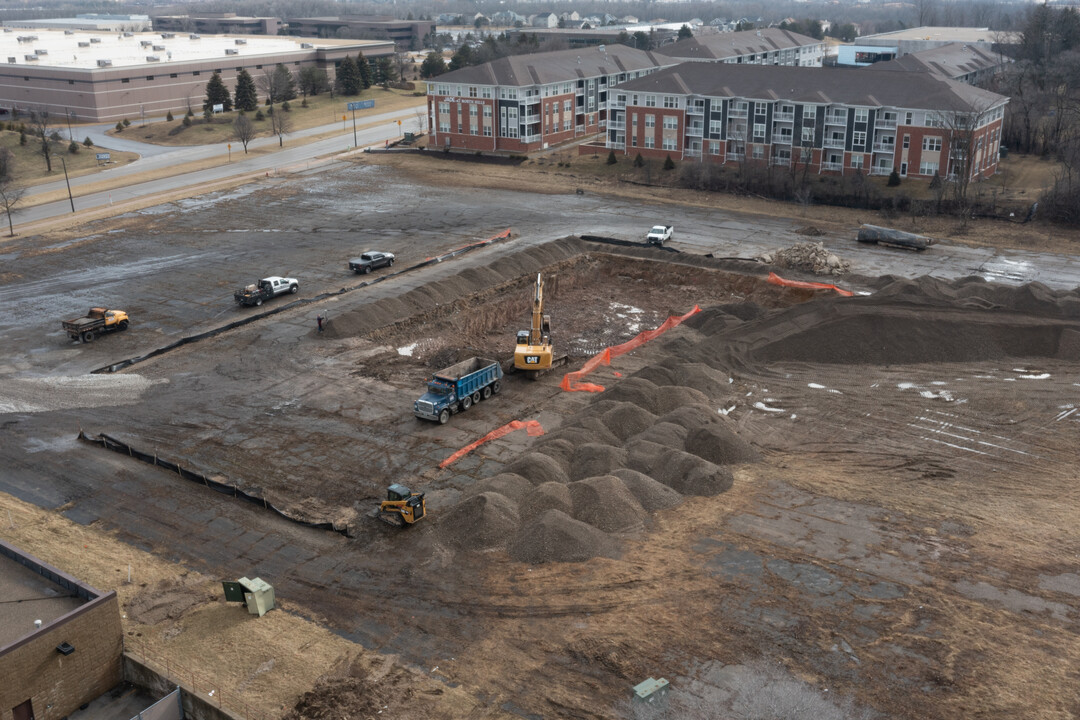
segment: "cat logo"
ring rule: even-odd
[[[531,365],[539,364],[540,358],[538,355],[529,355],[525,356],[525,360],[526,364],[533,364]]]

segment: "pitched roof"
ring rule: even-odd
[[[728,33],[704,33],[678,42],[664,48],[661,53],[668,57],[685,60],[721,60],[727,58],[820,44],[823,42],[798,33],[776,28],[764,28],[759,30],[753,30]]]
[[[463,68],[438,76],[436,82],[480,85],[525,86],[563,82],[584,78],[672,66],[676,62],[669,58],[621,45],[608,45],[560,51],[505,57],[480,65]]]
[[[874,64],[873,68],[881,70],[931,72],[951,79],[961,77],[970,73],[997,67],[1006,61],[978,46],[959,43],[950,43],[945,45],[905,55],[888,62]]]
[[[1006,97],[932,74],[921,72],[878,71],[871,68],[821,68],[688,62],[616,86],[620,91],[663,93],[675,95],[695,94],[710,97],[737,97],[771,102],[779,99],[811,103],[830,103],[868,107],[893,107],[950,111],[974,110],[979,112],[1008,101]]]

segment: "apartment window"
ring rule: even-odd
[[[663,106],[666,108],[678,108],[678,98],[674,96],[664,96]]]
[[[939,166],[938,162],[924,162],[926,161],[920,163],[920,169],[919,171],[920,175],[933,175],[938,172]]]
[[[868,121],[868,109],[856,109],[854,113],[854,121],[864,123]]]
[[[862,154],[851,155],[851,159],[850,166],[854,169],[863,169],[864,157]]]
[[[69,85],[74,85],[74,80],[68,80]]]
[[[664,138],[662,142],[662,149],[668,151],[673,151],[677,149],[676,142],[674,138]]]
[[[491,99],[493,95],[492,88],[488,87],[482,87],[481,90],[481,97],[487,99]]]
[[[676,117],[672,116],[664,116],[663,121],[663,129],[677,129],[678,125],[678,121]]]
[[[940,151],[942,146],[942,138],[938,136],[928,136],[923,138],[922,145],[922,149],[925,151]]]
[[[570,118],[566,118],[563,122],[563,131],[571,131],[572,122]]]
[[[647,135],[644,139],[644,148],[655,148],[655,138],[651,135]]]
[[[175,73],[171,73],[170,76],[170,78],[177,78],[179,74]]]
[[[123,83],[130,83],[130,79],[128,78],[124,78],[120,81]],[[29,80],[29,78],[25,78],[28,80]]]
[[[439,132],[443,134],[449,134],[450,131],[450,127],[448,123],[439,123]]]
[[[474,124],[470,126],[470,134],[475,136],[479,134],[478,129],[478,127]]]
[[[478,97],[478,88],[475,86],[470,86],[468,89],[468,97],[474,98]]]
[[[910,112],[906,112],[905,117],[905,124],[909,126],[913,124],[913,113],[909,111]]]
[[[651,128],[655,127],[655,115],[651,114],[645,114],[645,128]]]
[[[753,127],[753,132],[755,139],[759,139],[764,140],[766,130],[765,129],[766,127],[764,123],[755,123]]]
[[[812,158],[812,150],[809,148],[800,148],[800,157],[799,161],[805,164],[811,162]]]
[[[441,114],[448,114],[450,110],[449,103],[445,102],[439,102],[438,105],[438,112]]]
[[[755,114],[763,116],[767,114],[767,103],[761,102],[755,102]]]
[[[722,121],[716,120],[710,120],[709,130],[710,134],[714,134],[719,135],[722,133]]]
[[[801,136],[803,142],[814,142],[814,127],[803,127]]]
[[[910,146],[910,135],[906,134],[903,137],[903,148],[907,150]]]
[[[483,135],[486,137],[492,137],[492,128],[490,124],[485,124],[483,127]]]
[[[637,137],[638,136],[634,135],[631,138],[631,143],[632,147],[637,147],[638,143]]]
[[[864,147],[866,142],[866,135],[867,135],[865,131],[853,131],[852,136],[852,141],[853,145],[860,147]]]
[[[483,111],[483,117],[488,118],[492,117],[492,110],[491,106],[484,106]]]
[[[709,155],[720,155],[720,143],[716,141],[709,141]]]
[[[639,105],[639,98],[637,94],[633,94],[631,97],[632,99],[630,104],[635,106]]]
[[[153,81],[155,76],[151,75],[150,76],[146,76],[146,80],[149,81]]]
[[[200,71],[196,70],[197,71],[193,71],[192,74],[194,76],[198,76],[200,75]]]
[[[759,145],[754,145],[752,148],[752,158],[757,159],[764,159],[764,150],[763,146]]]
[[[644,103],[646,107],[656,107],[657,105],[656,97],[652,95],[646,95],[645,98],[645,103]]]
[[[469,115],[475,118],[478,114],[478,109],[476,105],[470,105],[469,108]]]

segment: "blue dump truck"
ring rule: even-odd
[[[414,413],[417,418],[438,422],[443,425],[448,422],[451,415],[468,410],[472,405],[499,393],[501,388],[502,369],[498,361],[484,358],[474,357],[455,364],[435,373],[429,382],[427,392],[414,403]]]

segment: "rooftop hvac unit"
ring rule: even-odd
[[[82,48],[91,46],[89,45],[91,44],[87,41],[80,41],[77,43],[78,47]]]
[[[152,48],[155,51],[163,51],[167,48],[163,45],[153,45]]]
[[[131,32],[123,32],[123,37],[133,37],[134,34]]]
[[[160,57],[155,55],[150,55],[152,56],[146,56],[147,63],[148,62],[158,62],[160,61]]]
[[[97,62],[98,67],[105,67],[112,66],[112,61],[109,59],[98,59]]]
[[[65,30],[64,33],[66,35],[73,35],[75,31],[71,30]]]
[[[226,48],[225,50],[225,54],[228,55],[236,55],[238,54],[238,50],[233,48]]]
[[[8,28],[3,28],[3,32],[8,33],[12,32],[12,29]]]
[[[197,34],[193,33],[189,35],[189,39],[196,40],[201,39],[201,36]]]
[[[247,44],[247,40],[238,38],[234,40],[234,41],[236,45],[243,45]]]
[[[142,47],[148,47],[152,45],[152,41],[142,40],[144,41],[140,41],[141,48]]]
[[[164,39],[171,39],[175,37],[175,33],[162,33],[161,36]]]
[[[37,61],[39,57],[35,54],[25,54],[24,57],[25,61]]]
[[[39,56],[43,56],[48,54],[48,50],[46,49],[35,49],[35,54]]]
[[[9,56],[7,59],[9,64],[14,64],[17,62],[17,58],[14,56]]]
[[[91,43],[97,44],[101,43],[101,38],[93,37],[90,40]]]
[[[301,43],[301,48],[304,49],[311,49],[314,47],[313,44],[309,43]]]

